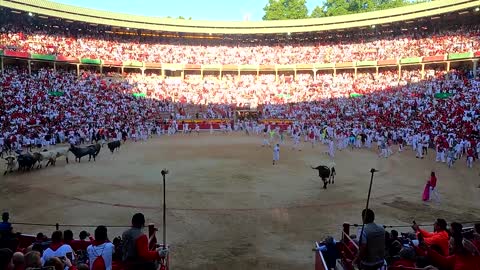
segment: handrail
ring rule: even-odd
[[[12,225],[34,226],[43,227],[54,227],[58,230],[60,226],[65,227],[80,227],[91,228],[95,228],[99,225],[95,225],[89,224],[91,225],[85,224],[65,224],[57,223],[53,224],[49,223],[38,223],[18,222],[11,222]],[[103,225],[109,228],[127,228],[131,227],[131,225]]]
[[[349,235],[348,235],[344,232],[342,232],[343,235],[342,236],[352,243],[357,250],[357,251],[359,250],[359,246],[357,245],[355,241],[352,240]],[[350,250],[350,247],[349,250],[353,253],[351,254],[355,254],[354,252]],[[348,246],[347,247],[348,249]]]
[[[328,270],[325,260],[321,251],[320,250],[320,246],[318,242],[315,242],[315,270]]]

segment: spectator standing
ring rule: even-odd
[[[12,227],[10,222],[9,224],[9,214],[8,212],[4,212],[3,214],[2,212],[2,222],[0,224],[0,233],[4,233],[5,232],[11,233],[12,231]]]
[[[364,209],[362,212],[362,216],[364,224],[363,232],[360,236],[359,247],[359,255],[357,259],[358,260],[360,269],[365,270],[378,270],[384,265],[385,261],[385,229],[381,226],[374,223],[375,217],[374,211],[370,209]]]
[[[132,227],[122,234],[123,246],[123,251],[122,249],[123,256],[122,260],[124,261],[126,270],[144,269],[145,270],[156,269],[155,261],[165,257],[169,250],[159,248],[155,251],[148,251],[148,237],[142,231],[145,225],[145,216],[141,213],[137,213],[132,218]]]
[[[95,231],[95,239],[92,244],[87,247],[87,251],[90,265],[90,269],[97,270],[95,266],[100,264],[102,259],[105,266],[104,270],[112,270],[112,258],[115,248],[115,247],[112,243],[108,241],[107,232],[107,228],[104,226],[98,226]],[[101,260],[97,263],[96,260]]]

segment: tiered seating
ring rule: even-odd
[[[360,37],[351,39],[340,35],[337,39],[328,39],[322,38],[315,42],[297,41],[285,42],[281,44],[274,42],[258,41],[256,45],[245,45],[238,42],[225,40],[199,41],[186,39],[165,41],[154,37],[134,36],[117,36],[104,31],[101,27],[94,28],[71,24],[69,29],[60,24],[57,28],[43,27],[42,22],[32,18],[25,19],[5,12],[3,20],[6,22],[0,30],[0,49],[5,49],[23,51],[40,54],[50,54],[70,57],[100,59],[116,61],[139,61],[161,63],[214,64],[279,64],[344,62],[374,60],[398,59],[403,57],[443,55],[447,53],[480,52],[479,30],[478,26],[459,26],[454,30],[445,30],[436,32],[420,27],[414,31],[399,33],[384,33],[380,36],[375,33],[365,33]],[[83,27],[83,31],[76,31]],[[73,36],[70,31],[75,31]]]

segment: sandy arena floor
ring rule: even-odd
[[[291,150],[290,143],[281,147],[280,164],[272,167],[272,149],[260,147],[261,137],[240,134],[222,135],[203,135],[197,136],[179,135],[154,139],[146,143],[126,143],[119,152],[111,155],[105,147],[96,161],[66,164],[63,158],[59,159],[57,166],[26,173],[17,173],[0,177],[0,210],[10,210],[12,222],[48,223],[98,225],[129,225],[132,214],[143,211],[148,222],[156,223],[160,230],[156,237],[161,241],[162,202],[161,169],[167,168],[171,171],[167,178],[167,239],[172,248],[172,269],[313,269],[313,240],[320,240],[330,234],[339,236],[342,222],[359,223],[361,210],[364,209],[370,176],[369,171],[371,167],[378,168],[372,191],[371,207],[376,211],[378,223],[390,225],[408,224],[414,219],[421,223],[431,223],[435,217],[444,217],[450,222],[480,220],[480,196],[478,167],[468,170],[462,160],[452,169],[432,161],[433,152],[424,160],[416,159],[411,151],[394,155],[388,159],[378,158],[374,152],[366,150],[336,151],[337,182],[326,190],[321,189],[321,182],[316,171],[309,168],[327,160],[325,145],[313,148],[305,143],[302,151]],[[432,169],[437,172],[441,205],[421,202],[421,193]],[[43,232],[49,234],[53,231],[53,227],[16,225],[14,229],[27,233]],[[61,230],[72,229],[76,236],[82,228],[92,232],[94,228],[61,226]],[[110,238],[120,235],[124,228],[109,228]]]

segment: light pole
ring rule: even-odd
[[[163,169],[161,172],[163,179],[163,248],[166,248],[166,183],[166,175],[170,172],[166,169]]]
[[[367,210],[369,206],[369,202],[371,194],[372,185],[375,172],[377,172],[379,171],[373,168],[370,170],[371,176],[369,187],[369,191],[368,192],[366,205],[365,210]],[[362,244],[364,228],[365,224],[364,217],[362,214],[362,227],[359,242],[359,246]]]

